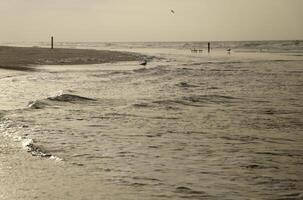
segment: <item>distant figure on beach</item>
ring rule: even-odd
[[[140,65],[145,66],[147,65],[147,60],[146,59],[141,63],[140,64]]]
[[[231,49],[229,49],[231,48],[227,49],[227,52],[230,56],[231,52]]]
[[[175,11],[171,9],[171,13],[174,14],[175,14]]]
[[[198,50],[194,48],[195,49],[191,49],[191,53],[198,53]]]
[[[191,53],[203,53],[203,50],[202,49],[198,49],[194,48],[195,49],[190,49],[191,51]]]

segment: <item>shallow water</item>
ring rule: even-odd
[[[302,57],[290,54],[248,53],[233,52],[230,56],[223,51],[215,51],[211,54],[194,54],[182,49],[133,49],[128,50],[144,53],[156,57],[143,67],[134,62],[111,64],[72,66],[41,66],[37,72],[20,72],[0,70],[0,113],[1,118],[0,173],[1,178],[0,197],[4,199],[192,199],[301,199],[303,191],[303,137],[302,133],[303,93],[302,89],[303,81]]]

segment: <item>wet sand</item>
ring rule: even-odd
[[[99,50],[75,49],[69,49],[61,48],[55,49],[35,47],[14,47],[0,46],[0,68],[5,69],[26,71],[35,70],[34,66],[39,65],[63,65],[94,64],[114,62],[125,61],[133,61],[142,60],[142,56],[138,54],[126,52],[111,51]]]

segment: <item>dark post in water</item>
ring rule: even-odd
[[[210,53],[210,42],[208,42],[208,53]]]
[[[51,38],[51,49],[53,49],[53,35]]]

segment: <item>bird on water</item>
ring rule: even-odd
[[[147,65],[147,60],[145,60],[141,63],[140,64],[140,65],[145,66]]]

